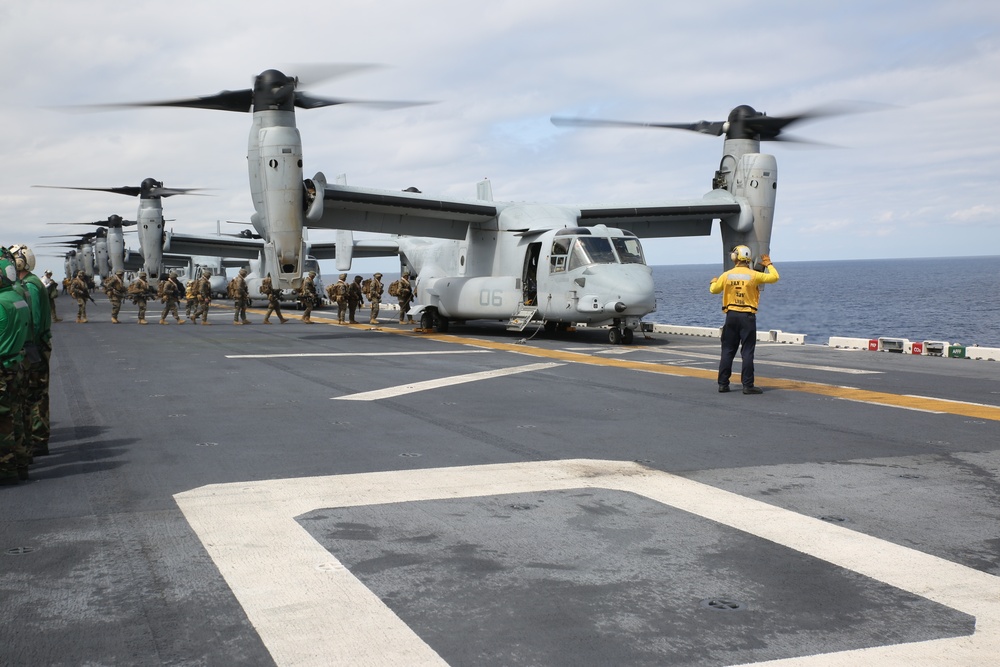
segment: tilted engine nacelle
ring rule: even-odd
[[[717,178],[724,179],[728,190],[739,202],[742,209],[740,215],[729,218],[721,226],[724,262],[727,269],[733,266],[729,253],[737,245],[748,245],[756,262],[762,255],[770,253],[770,241],[773,222],[777,183],[777,170],[776,159],[772,155],[756,153],[744,153],[737,162],[730,157],[724,158],[722,167]],[[734,167],[727,173],[727,162]]]

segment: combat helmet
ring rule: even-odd
[[[347,275],[346,273],[343,273],[339,274],[339,279],[341,280],[345,280],[347,279]]]

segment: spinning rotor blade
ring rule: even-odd
[[[152,179],[146,179],[144,185],[136,186],[106,187],[84,187],[35,185],[31,187],[54,189],[65,189],[89,191],[109,192],[134,197],[144,193],[147,197],[167,197],[175,195],[194,193],[205,188],[166,188],[159,182]]]
[[[294,72],[299,85],[308,86],[313,86],[329,80],[339,78],[360,72],[383,68],[383,65],[368,63],[359,63],[355,64],[345,63],[302,63],[298,64],[288,64],[285,69]]]
[[[558,126],[611,127],[639,127],[677,129],[718,136],[725,134],[727,139],[745,139],[763,141],[776,141],[806,143],[813,143],[806,140],[791,137],[782,133],[786,128],[794,124],[830,116],[842,115],[870,110],[857,105],[847,105],[843,104],[815,108],[796,114],[785,116],[769,116],[746,105],[738,106],[731,111],[726,121],[701,121],[690,123],[644,123],[624,121],[574,118],[551,117],[552,123]]]
[[[183,99],[146,102],[108,104],[94,105],[86,105],[82,108],[103,109],[112,109],[146,107],[181,107],[240,112],[252,112],[253,98],[253,89],[247,89],[234,91],[223,91],[214,95]]]
[[[137,224],[137,221],[133,220],[125,220],[115,214],[104,220],[89,222],[57,223],[46,223],[50,225],[86,225],[106,227],[112,227],[110,228],[129,226]]]
[[[389,108],[412,106],[424,103],[401,101],[368,101],[318,97],[297,89],[306,78],[313,83],[376,67],[369,64],[332,64],[328,65],[301,65],[305,71],[302,79],[287,75],[275,69],[266,70],[255,77],[253,88],[233,91],[223,91],[214,95],[184,99],[146,102],[94,105],[88,108],[101,109],[148,107],[183,107],[240,112],[271,110],[293,111],[296,106],[305,109],[310,109],[343,104],[361,104]]]
[[[552,117],[551,121],[554,125],[564,127],[631,127],[654,128],[681,129],[717,136],[721,135],[723,131],[723,122],[714,123],[706,121],[701,121],[694,123],[649,123],[596,119]]]

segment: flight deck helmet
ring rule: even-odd
[[[15,262],[15,266],[18,271],[26,270],[30,272],[34,270],[35,266],[35,257],[30,248],[22,244],[17,244],[10,247],[10,251],[13,256]]]
[[[744,262],[749,264],[752,259],[752,254],[750,248],[745,245],[736,245],[733,249],[730,255],[731,260],[735,263]]]

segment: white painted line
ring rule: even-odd
[[[480,372],[443,378],[367,392],[334,397],[330,400],[372,401],[449,386],[528,372],[537,371],[564,365],[560,363],[538,363],[524,366]]]
[[[858,375],[865,374],[882,374],[882,371],[878,371],[817,365],[803,364],[791,362],[785,362],[766,360],[755,358],[754,363],[756,366],[763,365],[797,368]],[[719,355],[713,355],[688,352],[682,352],[675,350],[670,350],[650,349],[649,351],[655,352],[661,354],[672,354],[685,357],[709,359],[713,359],[718,360]],[[734,360],[735,363],[740,363],[741,359],[737,356]]]
[[[907,410],[932,414],[946,414],[946,412],[924,409],[908,406],[899,405],[871,400],[863,400],[844,397],[833,397],[839,400],[858,403],[872,406],[883,407],[887,407]]]
[[[821,654],[760,663],[790,667],[827,667],[864,664],[896,667],[993,664],[1000,653],[1000,578],[946,560],[817,519],[630,462],[590,460],[566,460],[373,473],[212,485],[175,495],[176,502],[222,574],[277,665],[443,665],[442,658],[295,521],[298,516],[318,509],[596,487],[634,493],[812,556],[976,617],[974,635]]]
[[[227,355],[225,358],[234,359],[292,358],[307,357],[373,357],[396,356],[414,356],[460,354],[472,354],[491,353],[493,350],[478,349],[472,350],[437,351],[391,352],[349,353],[289,353],[267,354]]]
[[[996,408],[1000,406],[993,404],[988,404],[965,401],[961,401],[952,399],[948,399],[918,395],[903,395],[907,397],[937,401],[961,405],[966,405],[990,408]]]

